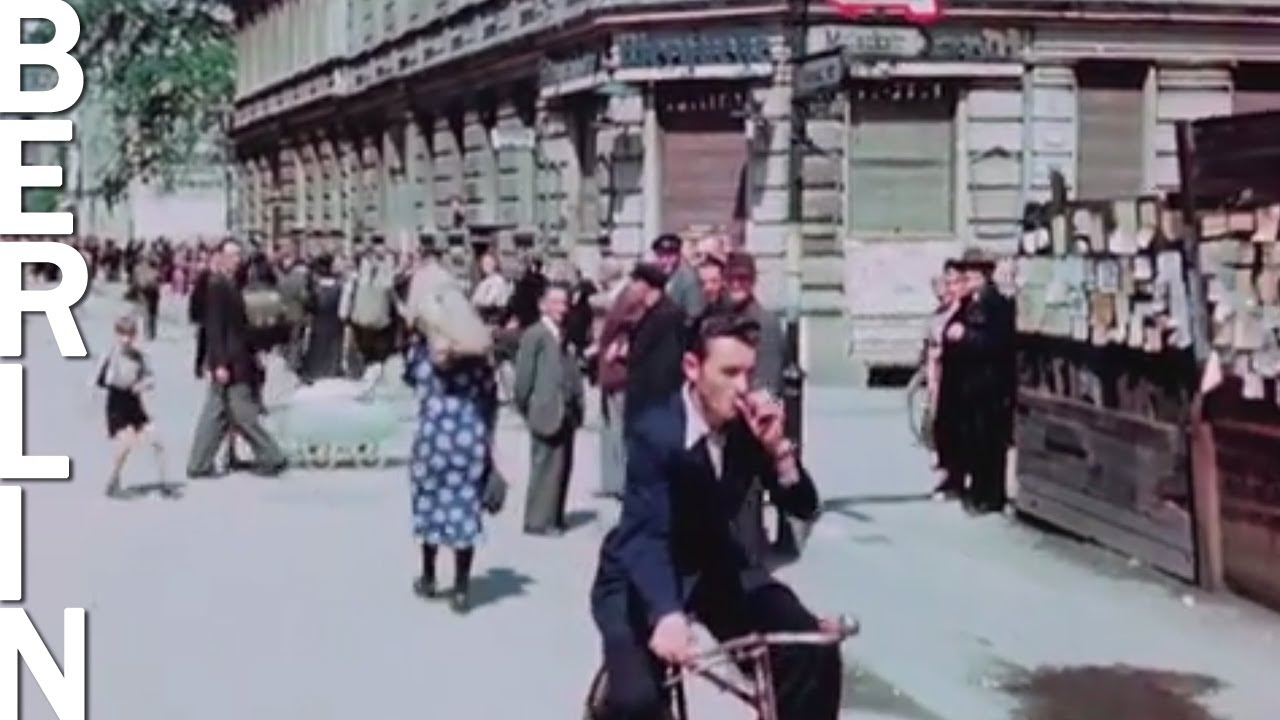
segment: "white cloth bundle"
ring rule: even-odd
[[[482,319],[457,281],[436,262],[427,262],[414,272],[404,310],[406,318],[416,330],[425,336],[434,361],[438,364],[447,363],[450,358],[486,356],[492,349],[492,332]]]

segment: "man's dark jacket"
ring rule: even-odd
[[[965,298],[946,326],[959,325],[964,328],[961,339],[954,341],[944,338],[939,404],[936,428],[943,446],[958,450],[1007,445],[1012,433],[1013,407],[1016,384],[1016,364],[1014,344],[1015,314],[1013,302],[989,284],[974,296]]]
[[[232,279],[222,275],[211,275],[206,289],[203,328],[206,340],[206,366],[210,371],[224,366],[230,371],[232,383],[257,383],[259,371],[251,348],[249,328],[243,296],[238,286]]]
[[[722,477],[716,478],[704,441],[686,449],[686,412],[682,392],[678,391],[638,416],[628,429],[626,484],[620,520],[603,542],[591,595],[592,614],[603,636],[624,637],[647,631],[662,615],[684,610],[697,583],[710,582],[729,588],[749,589],[769,579],[768,571],[752,560],[737,531],[737,517],[752,478],[759,478],[785,513],[804,519],[815,519],[820,505],[816,488],[806,471],[795,485],[784,488],[779,485],[774,464],[741,419],[726,428]]]
[[[642,316],[631,335],[626,362],[625,419],[637,418],[646,408],[662,403],[681,387],[683,380],[681,364],[685,343],[686,317],[682,309],[664,294],[659,301]]]

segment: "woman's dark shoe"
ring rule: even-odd
[[[423,599],[435,599],[440,597],[440,593],[438,589],[434,578],[422,577],[418,577],[413,584],[413,590],[414,594]]]
[[[470,609],[470,604],[467,590],[463,589],[455,589],[450,598],[450,607],[456,614],[463,615],[467,614]]]

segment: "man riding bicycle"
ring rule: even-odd
[[[744,547],[736,527],[751,481],[758,478],[784,513],[809,521],[817,517],[819,502],[815,486],[798,461],[796,448],[784,435],[782,406],[764,392],[750,393],[759,324],[725,310],[713,310],[699,318],[689,330],[683,362],[685,386],[666,401],[652,405],[628,424],[626,487],[619,522],[603,541],[591,598],[593,616],[602,637],[605,670],[609,679],[605,707],[606,717],[618,720],[645,720],[664,717],[666,695],[662,689],[664,666],[686,662],[695,651],[691,620],[694,616],[721,642],[752,632],[815,632],[821,624],[787,587],[773,579]],[[838,648],[829,646],[780,646],[770,650],[780,720],[837,720],[842,669]]]

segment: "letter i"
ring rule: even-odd
[[[23,487],[16,485],[0,484],[0,602],[18,602],[22,600],[23,569]]]

